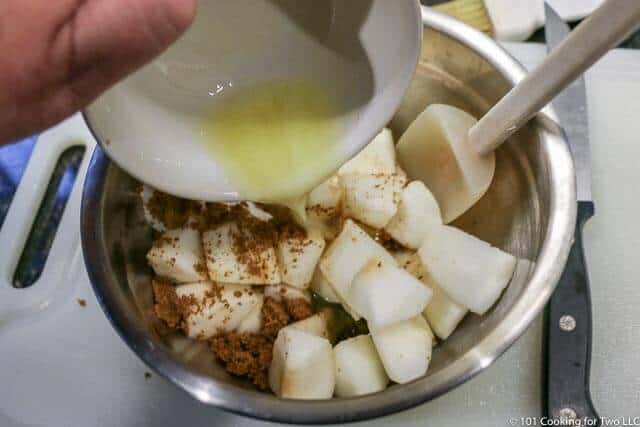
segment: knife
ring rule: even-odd
[[[601,420],[592,403],[589,380],[591,357],[592,319],[588,272],[585,260],[582,234],[583,226],[595,214],[591,191],[591,158],[590,153],[585,80],[583,75],[563,91],[552,103],[563,127],[572,153],[576,170],[578,207],[574,242],[564,271],[549,304],[547,316],[546,371],[546,414],[548,418],[563,421],[565,425],[577,425],[575,421],[580,419],[581,425],[601,426]],[[546,20],[545,33],[549,51],[555,48],[570,32],[569,27],[547,3],[545,9]]]

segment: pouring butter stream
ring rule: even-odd
[[[249,86],[227,96],[218,103],[205,119],[201,132],[203,142],[222,166],[237,187],[242,198],[249,200],[295,205],[297,200],[333,172],[340,162],[339,150],[341,146],[339,138],[339,126],[334,118],[339,104],[318,84],[308,81],[265,83]]]

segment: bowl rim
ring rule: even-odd
[[[563,132],[551,107],[546,107],[535,119],[536,130],[548,155],[548,168],[550,179],[550,217],[534,273],[526,290],[492,332],[453,363],[433,374],[403,385],[391,387],[384,392],[355,398],[320,401],[299,401],[280,399],[275,396],[217,382],[206,375],[189,370],[179,361],[154,343],[141,325],[125,313],[110,290],[119,286],[111,278],[107,256],[97,243],[101,241],[100,203],[110,162],[100,146],[96,147],[89,166],[82,197],[81,228],[83,255],[92,286],[101,307],[117,332],[132,350],[152,369],[201,402],[231,412],[258,419],[288,423],[311,424],[349,422],[375,418],[408,409],[433,399],[472,378],[492,363],[523,334],[531,323],[542,310],[553,292],[563,270],[571,246],[576,219],[576,192],[573,162],[567,146]],[[479,54],[500,72],[512,85],[525,77],[526,70],[492,39],[456,20],[422,6],[422,19],[425,26],[459,42]]]

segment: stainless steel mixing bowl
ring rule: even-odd
[[[204,346],[179,337],[162,338],[154,331],[158,326],[152,315],[152,296],[149,284],[150,274],[144,255],[150,244],[151,232],[142,219],[142,211],[135,189],[137,183],[111,163],[99,148],[94,153],[85,184],[82,208],[82,240],[86,265],[96,294],[112,324],[132,350],[154,370],[200,401],[219,408],[262,419],[301,423],[326,423],[366,419],[399,411],[428,401],[463,383],[488,366],[516,340],[541,311],[553,291],[566,259],[574,230],[576,201],[573,165],[560,128],[553,122],[553,112],[547,109],[497,152],[497,174],[489,192],[472,210],[456,221],[456,225],[514,254],[520,259],[516,273],[497,305],[483,317],[468,315],[454,335],[435,349],[428,375],[411,383],[393,386],[380,393],[356,398],[324,401],[291,401],[255,391],[245,383],[230,377],[215,361]],[[432,103],[449,103],[480,115],[524,75],[523,68],[492,40],[455,20],[424,10],[424,48],[415,79],[391,125],[398,136],[425,106]]]

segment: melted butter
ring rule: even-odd
[[[262,84],[244,88],[224,96],[206,118],[202,131],[205,144],[225,170],[231,181],[245,200],[273,202],[289,205],[316,186],[334,170],[338,163],[338,130],[332,119],[337,115],[337,104],[317,85],[307,82],[283,82]]]

